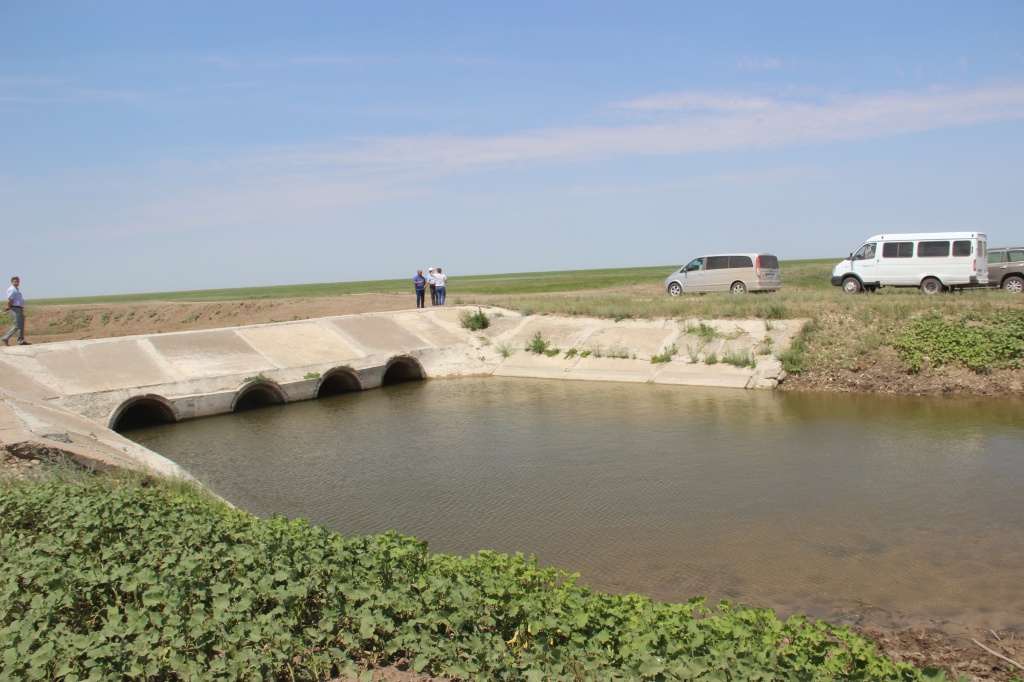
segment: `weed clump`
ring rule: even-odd
[[[485,329],[489,326],[489,319],[487,315],[483,313],[479,307],[476,312],[472,313],[465,311],[460,315],[460,320],[463,327],[470,330],[477,331]]]

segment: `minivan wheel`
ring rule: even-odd
[[[921,292],[927,295],[933,295],[942,292],[943,287],[940,281],[935,278],[930,277],[922,280],[920,287]]]
[[[1009,276],[1003,283],[1002,287],[1005,291],[1018,294],[1024,292],[1024,278],[1016,276]]]
[[[668,288],[668,293],[673,296],[677,296],[681,295],[682,291],[681,285],[677,282],[671,282]]]
[[[744,294],[747,290],[745,284],[741,281],[736,281],[731,285],[730,292],[734,294]]]
[[[846,293],[853,294],[859,293],[862,289],[862,285],[858,279],[854,277],[849,277],[843,281],[842,285],[843,289]]]

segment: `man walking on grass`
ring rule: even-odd
[[[11,285],[7,291],[7,303],[6,310],[12,314],[14,321],[12,328],[2,337],[3,345],[8,345],[9,339],[18,331],[18,345],[30,345],[24,338],[24,298],[19,289],[20,279],[17,275],[11,278]]]

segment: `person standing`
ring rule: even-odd
[[[446,284],[447,276],[442,273],[442,268],[438,267],[436,270],[435,277],[437,300],[437,305],[443,306],[445,305],[446,291]]]
[[[416,296],[416,308],[425,308],[425,291],[426,281],[420,268],[414,277],[413,280]]]
[[[431,267],[428,269],[427,282],[428,282],[431,295],[431,299],[432,305],[437,305],[437,297],[435,273],[435,268]]]
[[[5,347],[10,339],[17,330],[18,334],[18,345],[31,345],[24,338],[24,298],[20,290],[20,279],[17,275],[11,278],[11,285],[7,291],[7,303],[6,310],[12,314],[14,321],[12,328],[1,338]]]

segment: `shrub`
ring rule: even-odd
[[[662,354],[652,355],[651,358],[651,363],[657,364],[670,362],[673,356],[678,355],[678,349],[675,343],[672,345],[664,348]]]
[[[489,319],[487,315],[483,313],[479,308],[474,314],[464,310],[459,318],[463,327],[475,331],[486,329],[489,325]]]

